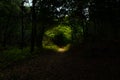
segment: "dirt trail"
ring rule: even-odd
[[[23,63],[9,68],[3,71],[0,75],[1,76],[0,80],[109,80],[107,79],[115,80],[119,80],[119,72],[120,64],[119,66],[120,59],[116,57],[91,57],[76,55],[71,55],[71,53],[67,52],[69,53],[63,54],[58,54],[60,53],[55,54],[51,54],[34,57],[34,58],[24,62]]]

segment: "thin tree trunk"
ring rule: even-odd
[[[38,46],[41,50],[43,48],[43,44],[42,43],[45,30],[45,26],[42,26],[40,29],[39,33],[40,32],[39,34],[38,32],[37,41],[37,48]]]
[[[10,21],[11,20],[11,15],[7,17],[10,17],[7,21],[6,23],[7,23],[5,26],[4,32],[3,35],[3,47],[6,47],[7,45],[7,40],[8,32],[8,28],[10,24],[9,20]]]
[[[24,18],[23,14],[23,10],[24,0],[21,5],[22,5],[22,21],[21,34],[22,34],[21,37],[21,48],[23,51],[24,43],[24,25],[23,16]]]
[[[36,0],[33,0],[32,13],[32,28],[31,41],[31,52],[33,52],[35,47],[35,43],[36,33],[36,19],[35,6]]]
[[[83,36],[85,42],[86,39],[86,23],[83,19],[82,21],[83,31]]]
[[[3,35],[3,47],[6,47],[6,41],[7,43],[6,38],[6,33],[7,35],[6,31],[6,29]]]

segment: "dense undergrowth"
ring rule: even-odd
[[[14,48],[9,48],[4,50],[0,52],[0,68],[2,68],[6,67],[11,64],[18,61],[22,60],[31,56],[29,47],[27,47],[22,50],[18,48],[12,47]]]

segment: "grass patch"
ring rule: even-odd
[[[29,47],[27,47],[23,49],[23,52],[21,49],[17,48],[10,48],[1,52],[0,55],[0,65],[1,69],[3,67],[5,67],[10,64],[16,61],[19,61],[24,59],[29,56],[31,56],[31,53],[30,55],[29,50],[30,52]]]
[[[57,45],[52,44],[50,45],[44,45],[43,47],[46,49],[52,50],[58,52],[64,52],[68,51],[71,45],[72,44],[69,44],[61,48],[57,46]],[[62,51],[60,51],[60,49],[64,50]]]

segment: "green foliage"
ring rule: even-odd
[[[72,31],[70,27],[68,26],[62,25],[58,25],[58,26],[45,32],[45,36],[47,36],[51,38],[53,38],[56,34],[63,33],[67,39],[71,39],[71,33]]]
[[[0,60],[1,64],[0,62],[0,67],[4,67],[14,62],[19,61],[31,56],[30,52],[29,54],[30,50],[28,47],[27,47],[23,49],[23,52],[21,49],[13,47],[14,48],[10,48],[1,52],[0,55]]]
[[[57,26],[57,27],[54,27],[54,28],[50,29],[49,30],[45,32],[45,34],[44,33],[43,46],[44,48],[54,49],[54,50],[57,50],[58,48],[56,44],[54,44],[54,42],[52,41],[55,38],[55,36],[59,35],[59,34],[62,34],[63,35],[63,42],[66,43],[68,42],[68,43],[71,43],[69,42],[71,40],[71,32],[72,32],[71,28],[68,26],[67,25],[63,25],[62,24]],[[65,42],[64,41],[65,41]],[[61,44],[62,44],[62,43]],[[65,46],[65,45],[64,45]]]

